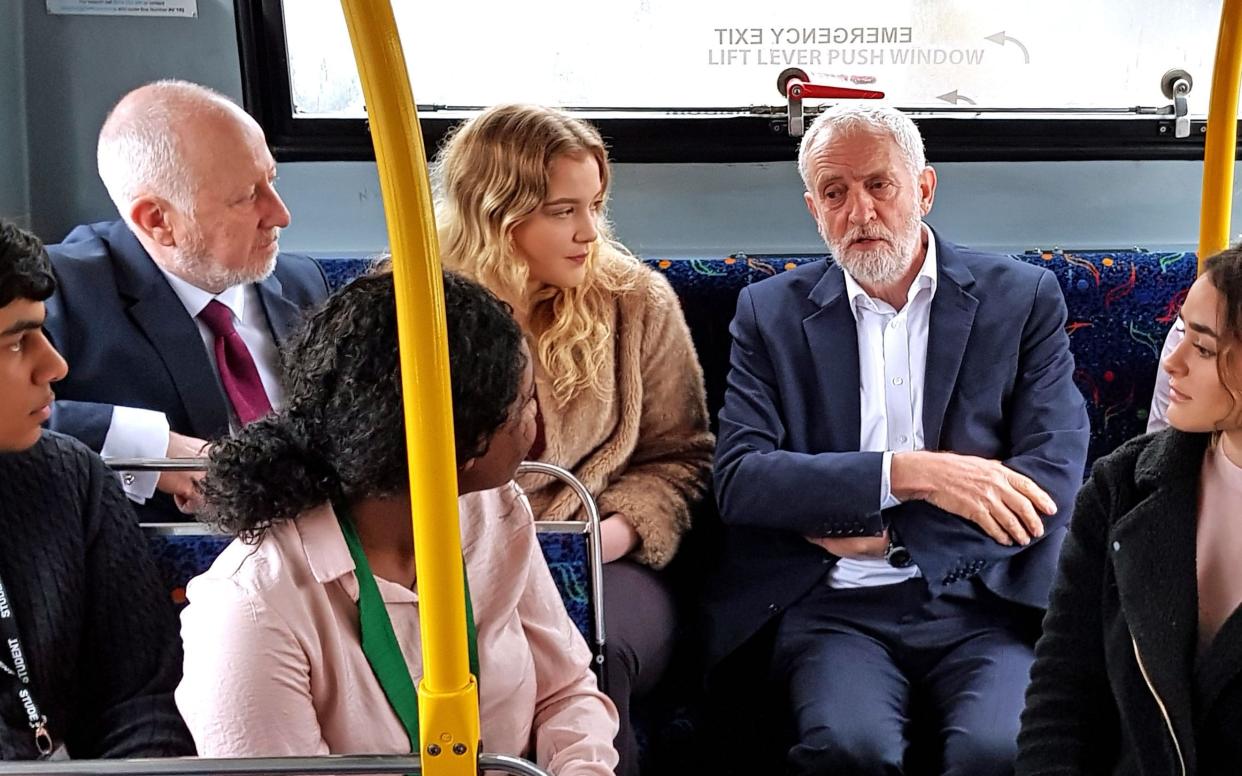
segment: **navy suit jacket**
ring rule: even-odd
[[[823,260],[763,281],[741,291],[731,330],[733,342],[725,402],[720,414],[714,486],[725,531],[722,563],[708,589],[707,618],[710,659],[722,659],[825,577],[836,558],[803,538],[875,535],[888,525],[894,526],[935,594],[954,582],[977,577],[1001,598],[1038,609],[1046,606],[1059,552],[1084,470],[1089,428],[1083,399],[1073,382],[1074,363],[1065,329],[1067,311],[1058,283],[1049,271],[1004,257],[977,252],[937,238],[938,284],[931,308],[923,408],[924,448],[992,458],[1034,479],[1057,503],[1058,512],[1045,520],[1045,536],[1026,547],[998,545],[972,523],[918,500],[880,511],[882,452],[860,452],[859,354],[856,327],[840,266]]]
[[[97,452],[102,448],[116,404],[165,412],[172,431],[213,441],[229,432],[229,407],[197,327],[159,269],[123,221],[78,226],[61,244],[48,246],[58,289],[47,303],[46,332],[69,364],[68,376],[54,387],[57,395],[49,425],[54,430],[76,437]],[[327,297],[328,285],[322,269],[308,257],[281,254],[274,273],[256,286],[275,342],[280,345],[299,323],[303,312],[320,304]],[[185,520],[166,495],[159,493],[136,511],[143,522]]]

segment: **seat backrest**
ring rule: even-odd
[[[1162,343],[1196,274],[1194,253],[1117,252],[1030,252],[1011,257],[1049,269],[1059,281],[1068,309],[1067,331],[1076,363],[1074,378],[1085,399],[1092,426],[1088,463],[1144,431]],[[728,329],[742,287],[820,259],[824,256],[760,256],[739,254],[721,259],[649,259],[644,262],[666,275],[680,298],[705,375],[710,416],[714,422],[723,400],[731,341]]]
[[[569,615],[589,645],[594,645],[594,634],[589,563],[589,549],[586,534],[579,533],[539,531],[538,539],[546,562]]]
[[[161,523],[142,525],[162,580],[172,602],[179,609],[186,604],[185,589],[190,579],[207,571],[216,558],[231,541],[230,537],[213,532],[205,526],[194,524]]]
[[[1052,270],[1060,285],[1068,307],[1067,329],[1076,362],[1075,381],[1085,398],[1092,427],[1088,464],[1144,430],[1163,340],[1196,273],[1196,255],[1188,252],[1150,252],[1133,249],[1124,251],[1027,252],[1011,257]],[[714,427],[723,400],[731,341],[728,331],[739,291],[745,286],[820,259],[822,255],[738,255],[712,259],[647,258],[644,263],[667,277],[680,299],[705,375],[709,413]],[[339,287],[370,265],[362,259],[320,259],[331,282]]]
[[[180,610],[186,603],[185,589],[192,578],[207,571],[218,556],[231,541],[230,537],[216,533],[199,524],[143,524],[143,529],[170,600]],[[538,537],[543,553],[568,613],[589,644],[593,644],[594,632],[590,593],[591,588],[586,534],[579,532],[541,532]]]

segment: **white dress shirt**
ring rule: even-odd
[[[1146,429],[1148,433],[1159,431],[1168,427],[1167,413],[1170,401],[1170,391],[1169,374],[1163,369],[1163,363],[1182,341],[1185,335],[1184,321],[1179,317],[1169,331],[1159,358],[1155,383]]]
[[[891,461],[894,452],[924,449],[923,404],[931,305],[937,286],[937,257],[934,237],[924,224],[923,234],[927,247],[923,266],[909,287],[906,303],[899,312],[886,302],[872,298],[848,272],[844,272],[846,290],[856,322],[859,358],[860,390],[860,451],[882,451],[881,508],[886,509],[902,503],[891,493]],[[835,588],[867,587],[896,583],[922,575],[916,565],[898,569],[882,559],[841,558],[828,575],[828,584]]]
[[[280,408],[283,396],[279,381],[279,353],[256,289],[253,284],[232,287],[215,296],[160,268],[170,286],[197,326],[213,370],[217,375],[214,347],[214,335],[198,315],[213,299],[222,303],[232,312],[235,327],[251,354],[268,398],[274,410]],[[165,413],[141,408],[115,406],[101,453],[103,457],[164,457],[168,450],[170,428]],[[121,479],[122,487],[131,500],[142,504],[155,493],[159,472],[126,473]],[[236,431],[240,426],[230,406],[230,431]]]

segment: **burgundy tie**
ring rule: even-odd
[[[199,317],[215,335],[214,352],[217,366],[223,387],[241,425],[245,425],[270,413],[272,409],[251,354],[233,324],[231,310],[217,300],[213,300],[199,313]]]

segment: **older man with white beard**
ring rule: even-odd
[[[911,765],[910,737],[935,744],[919,769],[974,776],[1011,773],[1032,649],[1085,463],[1088,425],[1082,397],[1073,383],[1064,302],[1054,276],[1041,268],[947,243],[922,222],[935,200],[936,172],[925,163],[922,139],[912,121],[893,109],[839,106],[823,114],[803,139],[799,156],[805,201],[836,261],[817,262],[746,288],[738,298],[728,390],[720,416],[715,485],[727,537],[719,576],[709,586],[709,639],[714,662],[765,633],[772,674],[787,690],[797,739],[787,752],[787,772],[801,774],[898,774]]]
[[[70,364],[69,376],[60,383],[50,422],[51,428],[75,437],[106,457],[188,457],[202,454],[208,442],[265,414],[281,403],[278,347],[306,310],[321,303],[329,291],[323,271],[309,258],[279,253],[278,234],[291,218],[275,188],[276,167],[258,123],[228,99],[200,85],[164,80],[135,89],[120,100],[103,123],[98,144],[98,170],[122,220],[76,227],[60,245],[48,246],[59,290],[47,303],[47,333]],[[121,484],[144,522],[174,521],[197,507],[196,471],[125,475]]]

